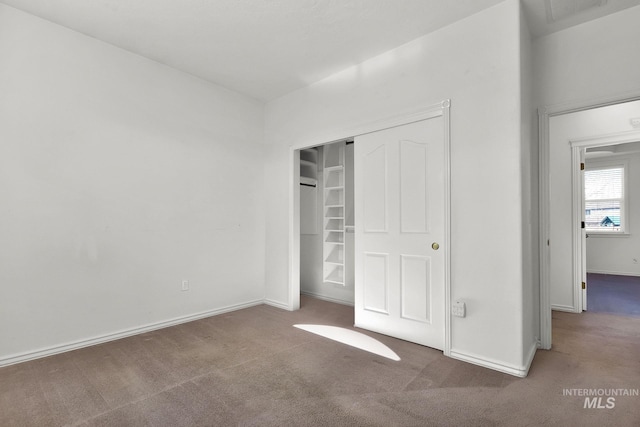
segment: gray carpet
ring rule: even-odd
[[[554,350],[538,351],[528,378],[518,378],[444,357],[439,351],[368,332],[395,351],[402,359],[398,363],[292,327],[296,323],[315,323],[349,327],[353,322],[352,308],[304,297],[301,310],[291,313],[267,306],[259,306],[96,346],[0,369],[0,426],[49,426],[68,425],[115,426],[455,426],[603,425],[640,426],[640,397],[618,397],[612,409],[584,409],[584,397],[563,396],[564,388],[640,388],[640,319],[591,313],[577,314],[554,313]]]
[[[587,307],[589,312],[596,312],[616,314],[628,316],[640,316],[640,277],[636,276],[626,276],[589,273],[587,276]]]

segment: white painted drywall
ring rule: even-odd
[[[534,87],[535,105],[542,106],[597,100],[640,90],[640,55],[637,48],[637,42],[640,37],[640,5],[535,40],[533,45],[534,67]]]
[[[300,235],[300,292],[313,295],[322,295],[323,275],[323,248],[322,239],[323,235],[321,227],[320,232],[315,235]]]
[[[613,162],[626,159],[628,163],[626,172],[627,176],[627,217],[626,230],[630,233],[622,237],[615,237],[591,233],[586,242],[587,272],[640,276],[640,154],[621,156],[614,156],[586,161],[587,167],[603,161]]]
[[[343,130],[451,99],[452,234],[451,245],[452,276],[452,298],[467,302],[467,318],[452,318],[452,350],[469,357],[517,370],[524,367],[523,342],[523,197],[522,191],[521,100],[519,1],[507,0],[501,4],[341,72],[331,77],[269,103],[266,107],[266,145],[268,150],[265,174],[271,184],[267,190],[267,226],[266,295],[269,300],[282,304],[288,304],[289,249],[288,244],[289,147],[307,141],[316,141],[326,135],[337,135]],[[499,210],[485,208],[499,205]]]
[[[523,353],[525,357],[533,357],[540,334],[540,307],[538,225],[538,190],[537,186],[538,178],[538,155],[537,144],[535,144],[534,123],[536,123],[535,110],[533,106],[532,45],[531,37],[526,18],[521,10],[520,18],[520,83],[522,96],[521,101],[521,164],[522,188],[523,264]]]
[[[259,102],[0,4],[0,288],[0,361],[14,356],[199,313],[262,300],[264,275],[263,132],[263,108]],[[182,278],[189,280],[191,290],[180,292]]]
[[[553,308],[571,311],[578,310],[574,303],[575,284],[572,279],[573,266],[572,223],[572,191],[571,152],[570,141],[590,137],[596,137],[621,132],[633,130],[629,118],[640,117],[640,101],[635,101],[551,117],[549,127],[550,138],[549,145],[550,229],[550,279],[551,303]]]
[[[320,233],[319,220],[319,211],[318,207],[319,201],[319,193],[317,186],[313,187],[304,185],[300,185],[300,230],[301,238],[309,236],[316,237]]]

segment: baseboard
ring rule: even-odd
[[[505,373],[522,378],[526,377],[529,369],[529,365],[519,366],[508,365],[497,361],[484,358],[476,355],[472,355],[452,350],[450,352],[450,357],[459,360],[479,366]],[[535,353],[533,350],[533,354],[530,356],[532,361]]]
[[[538,340],[535,340],[531,345],[528,353],[526,356],[524,368],[525,368],[525,372],[523,377],[527,376],[534,358],[537,351],[540,346],[538,345],[540,344]]]
[[[603,274],[608,275],[630,276],[640,276],[640,272],[621,272],[617,271],[599,270],[587,270],[587,273]]]
[[[288,311],[292,311],[292,308],[287,304],[274,300],[268,299],[264,299],[264,304]]]
[[[557,311],[561,311],[575,313],[576,311],[574,307],[570,306],[554,304],[551,304],[551,309]]]
[[[104,343],[140,334],[205,318],[258,305],[265,303],[265,300],[255,300],[247,302],[228,306],[216,309],[185,316],[175,318],[138,327],[107,334],[60,345],[53,346],[37,350],[6,356],[0,358],[0,367],[7,366],[82,348]]]
[[[318,299],[334,303],[350,306],[354,307],[354,303],[349,301],[339,299],[330,297],[315,293],[306,291],[301,291],[301,294],[312,297]]]

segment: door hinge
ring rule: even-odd
[[[582,288],[583,290],[586,289],[586,283],[584,282],[582,282]]]
[[[584,229],[585,229],[585,221],[581,221],[581,228]]]
[[[584,170],[585,168],[585,163],[580,163],[580,170]]]

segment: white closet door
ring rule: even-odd
[[[445,260],[445,151],[445,140],[443,116],[433,118],[360,136],[355,139],[355,322],[356,326],[439,349],[444,348]]]

